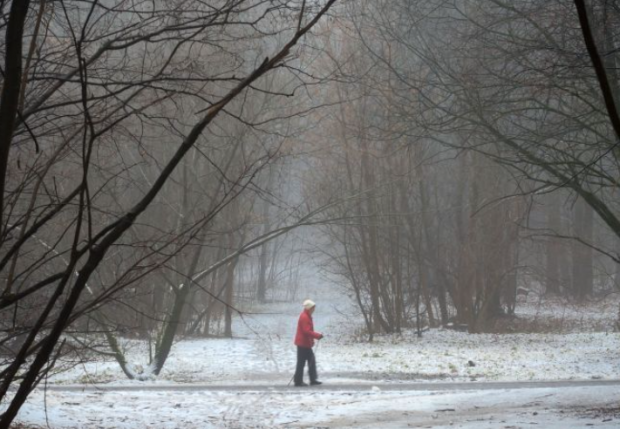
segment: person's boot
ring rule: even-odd
[[[320,385],[323,383],[317,380],[314,381],[313,382],[312,380],[310,384],[314,386],[315,385]]]
[[[304,382],[298,383],[297,382],[293,385],[295,385],[295,387],[307,387],[308,385],[308,384]]]

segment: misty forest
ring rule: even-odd
[[[525,421],[551,429],[620,423],[620,0],[0,0],[0,428],[329,428],[478,427],[516,428]],[[310,322],[309,364],[319,367],[308,386],[292,378],[301,349],[297,340],[305,316]]]

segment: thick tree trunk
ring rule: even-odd
[[[456,318],[458,323],[468,325],[470,330],[474,329],[473,298],[473,286],[475,275],[475,263],[474,250],[471,244],[473,240],[473,227],[474,223],[465,207],[465,203],[467,195],[467,190],[474,193],[473,186],[466,188],[466,184],[471,182],[468,172],[470,171],[470,165],[469,158],[474,155],[466,153],[460,156],[459,163],[457,189],[455,197],[455,229],[458,245],[457,274],[455,284],[452,293],[452,300],[455,306],[456,312]]]
[[[4,195],[5,191],[9,154],[17,115],[22,77],[22,56],[24,24],[29,10],[29,0],[12,1],[8,18],[6,22],[4,76],[2,87],[2,93],[0,101],[0,239],[4,233],[5,209]]]
[[[592,248],[575,240],[572,244],[572,291],[575,297],[582,300],[593,292],[593,255]],[[578,198],[573,209],[573,231],[575,236],[587,243],[591,243],[593,236],[593,212],[589,205],[581,198]]]
[[[370,192],[374,185],[372,175],[372,168],[368,160],[368,149],[367,142],[362,137],[361,170],[363,185],[363,189],[367,191],[367,195],[364,199],[364,208],[366,213],[370,219],[370,224],[362,227],[362,231],[366,230],[368,237],[367,245],[365,246],[366,264],[369,275],[370,291],[373,308],[373,318],[376,324],[382,328],[387,333],[392,333],[392,328],[382,315],[381,296],[382,296],[378,252],[377,228],[376,224],[377,220],[375,217],[376,213],[374,206],[373,198],[376,198],[373,192]]]
[[[260,303],[264,303],[266,301],[267,279],[267,269],[268,263],[267,259],[268,251],[268,245],[263,245],[260,250],[259,265],[258,283],[257,290],[257,299]],[[266,228],[264,231],[267,232]]]
[[[225,321],[224,336],[232,338],[232,312],[231,307],[235,303],[233,302],[234,296],[234,275],[235,269],[239,259],[235,258],[232,262],[229,263],[227,267],[227,271],[225,289],[225,298],[224,300],[226,304],[225,311]]]
[[[434,267],[429,268],[426,262],[427,259],[421,255],[434,255],[434,242],[429,236],[432,226],[428,214],[430,206],[422,168],[420,166],[420,173],[418,179],[418,186],[420,195],[422,224],[423,233],[421,237],[420,254],[421,286],[423,287],[424,296],[429,320],[429,325],[432,327],[436,326],[432,305],[432,290],[429,278],[429,272]],[[442,323],[448,322],[446,317],[445,321],[442,313]],[[422,243],[426,244],[423,247]]]
[[[160,337],[157,341],[155,355],[152,364],[153,374],[158,375],[162,369],[168,357],[172,347],[177,330],[180,325],[181,316],[188,296],[191,289],[190,284],[185,284],[175,292],[173,307],[165,320]]]
[[[560,294],[560,262],[562,259],[562,251],[563,247],[559,244],[559,239],[554,237],[548,237],[545,243],[546,262],[545,269],[545,273],[546,293],[556,294]],[[554,192],[547,196],[547,200],[545,208],[546,218],[546,227],[550,234],[559,233],[561,230],[561,211],[560,200],[558,192]]]

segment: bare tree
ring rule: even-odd
[[[358,22],[357,35],[380,68],[393,77],[401,87],[393,100],[401,112],[416,111],[419,115],[401,115],[411,122],[404,133],[423,136],[449,148],[474,151],[506,167],[506,172],[513,177],[513,197],[521,196],[532,201],[543,201],[549,193],[561,189],[569,189],[577,200],[572,231],[558,232],[558,225],[546,225],[547,232],[539,235],[572,238],[573,255],[580,261],[579,269],[573,273],[575,295],[583,297],[592,291],[592,260],[587,249],[593,247],[615,260],[615,244],[594,241],[592,230],[597,221],[588,215],[589,209],[594,211],[606,229],[618,236],[618,200],[611,190],[615,187],[618,166],[615,148],[617,139],[607,111],[613,98],[614,82],[602,83],[603,97],[598,89],[601,71],[594,73],[583,54],[594,51],[583,42],[582,31],[588,28],[581,18],[580,22],[573,6],[560,2],[535,1],[516,4],[499,0],[484,2],[460,1],[421,4],[376,2],[367,5],[368,10]],[[615,2],[591,2],[588,8],[577,6],[597,22],[598,34],[590,35],[591,40],[608,49],[605,57],[612,71],[616,55],[614,26],[617,13]],[[604,62],[598,61],[598,69],[605,69]]]
[[[224,197],[214,200],[211,209],[198,220],[157,238],[153,234],[123,267],[125,273],[118,282],[93,290],[94,296],[84,294],[98,270],[102,268],[113,250],[131,246],[143,239],[140,220],[161,195],[163,189],[187,154],[208,144],[208,132],[219,114],[235,107],[232,103],[239,95],[261,91],[261,77],[275,68],[286,68],[294,48],[336,1],[308,5],[304,2],[223,0],[206,6],[203,2],[184,2],[181,8],[175,1],[136,4],[119,0],[115,2],[48,2],[30,12],[29,2],[4,2],[0,5],[6,27],[2,50],[5,58],[0,146],[2,150],[2,257],[0,265],[5,283],[0,301],[4,327],[22,331],[26,336],[10,364],[1,371],[0,400],[5,400],[10,384],[19,381],[19,385],[0,421],[1,428],[8,428],[25,399],[62,350],[63,332],[81,315],[99,306],[121,289],[175,258],[174,248],[188,246],[197,235],[249,186],[263,162],[274,155],[268,152],[244,165],[229,185]],[[152,180],[135,183],[129,171],[134,171],[126,156],[132,152],[154,172]],[[267,45],[268,54],[238,56],[239,49],[247,49],[257,37],[274,39]],[[34,46],[26,74],[21,76],[22,46],[30,40]],[[114,209],[109,196],[114,187],[122,192]],[[20,112],[19,93],[24,93],[23,108]],[[34,315],[30,310],[34,305],[41,309]]]

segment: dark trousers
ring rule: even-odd
[[[315,356],[311,348],[306,348],[297,346],[297,362],[296,371],[294,377],[294,381],[295,385],[300,385],[303,381],[303,374],[304,370],[305,362],[308,361],[309,372],[310,382],[317,381],[318,375],[317,376],[316,363]]]

